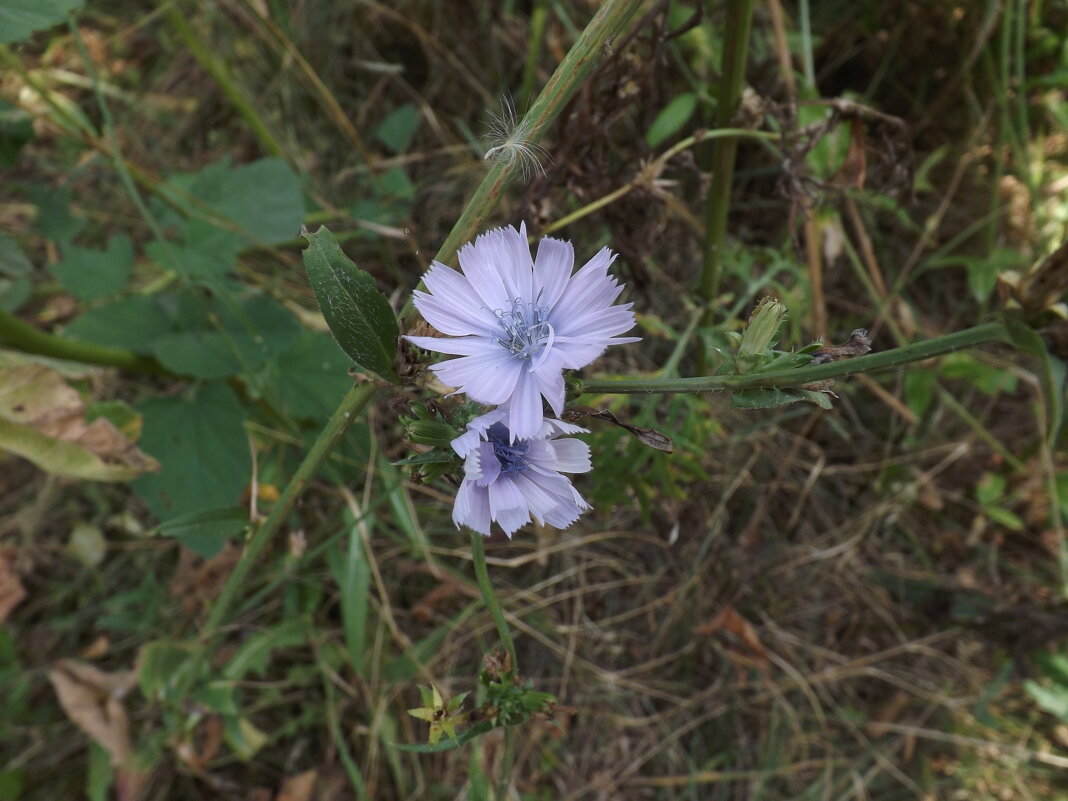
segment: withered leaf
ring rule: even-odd
[[[673,453],[673,443],[670,437],[652,428],[632,425],[621,420],[609,410],[599,410],[583,406],[572,406],[565,410],[562,419],[566,422],[574,423],[586,417],[591,417],[607,421],[623,428],[633,435],[643,444],[654,449],[667,453]]]
[[[28,363],[0,366],[0,447],[28,459],[47,472],[72,478],[103,481],[127,481],[145,472],[160,469],[156,461],[139,450],[133,442],[109,420],[102,416],[89,422],[86,418],[86,406],[77,391],[68,385],[58,372],[42,365]]]
[[[856,329],[851,334],[848,340],[840,345],[825,345],[815,352],[810,363],[814,365],[865,355],[871,351],[872,340],[867,329]]]
[[[15,548],[0,548],[0,623],[4,622],[13,609],[26,598],[26,592],[14,565],[17,554]]]

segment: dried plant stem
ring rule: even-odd
[[[815,382],[882,370],[989,343],[1009,341],[1005,325],[999,322],[993,322],[897,348],[854,358],[815,365],[810,365],[772,373],[760,373],[748,375],[723,375],[670,379],[646,379],[592,380],[581,382],[581,390],[585,393],[626,394],[659,393],[687,393],[756,388],[795,387]]]
[[[712,157],[712,179],[707,208],[704,250],[704,261],[699,284],[699,294],[707,306],[705,325],[713,323],[713,303],[718,294],[723,250],[726,240],[726,230],[732,187],[737,137],[728,137],[716,140]],[[754,0],[728,0],[724,35],[725,47],[717,98],[716,123],[718,128],[727,127],[737,107],[742,94]],[[704,363],[703,351],[698,357],[702,370]]]

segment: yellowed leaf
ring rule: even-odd
[[[130,741],[128,719],[121,699],[136,685],[136,674],[132,671],[105,672],[89,664],[72,660],[59,660],[49,671],[49,677],[61,706],[68,718],[108,753],[116,773],[119,796],[124,801],[131,801],[138,798],[146,776],[137,769]]]
[[[0,367],[0,448],[26,458],[48,472],[67,477],[103,481],[126,481],[146,472],[160,469],[158,463],[138,449],[133,441],[103,416],[88,423],[85,404],[76,390],[69,386],[59,372],[38,364],[6,364]]]

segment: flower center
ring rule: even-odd
[[[553,339],[553,328],[548,319],[549,308],[531,303],[525,303],[517,298],[511,301],[510,311],[496,310],[495,314],[504,335],[496,340],[516,358],[527,360],[532,360],[543,352]]]
[[[522,472],[527,469],[526,457],[529,446],[529,441],[519,440],[513,443],[509,443],[508,429],[502,424],[498,423],[492,426],[487,433],[487,439],[494,447],[494,454],[500,465],[501,474]]]

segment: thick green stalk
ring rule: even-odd
[[[641,5],[641,0],[606,0],[559,65],[519,125],[517,133],[522,143],[529,145],[537,144],[577,90],[599,64],[608,50],[607,45],[624,30]],[[461,245],[472,238],[499,202],[506,185],[520,165],[503,158],[496,162],[478,187],[438,252],[437,260],[450,260]]]
[[[672,379],[647,379],[593,380],[580,382],[581,392],[594,394],[689,393],[754,388],[795,387],[810,383],[862,373],[869,373],[923,360],[955,351],[993,342],[1008,342],[1005,324],[994,322],[978,326],[902,347],[854,358],[814,365],[804,366],[778,372],[746,375],[722,375]]]
[[[515,647],[499,601],[496,595],[489,576],[486,560],[482,535],[475,531],[471,531],[471,544],[472,556],[477,582],[485,602],[495,623],[501,642],[510,659],[513,671],[517,668]]]
[[[265,547],[288,517],[299,496],[351,424],[375,394],[376,387],[369,383],[361,383],[350,389],[306,456],[286,485],[279,499],[266,519],[254,532],[248,541],[239,561],[228,578],[219,597],[214,604],[203,629],[209,637],[221,626],[249,571]]]
[[[112,367],[143,373],[164,373],[168,372],[154,359],[128,350],[69,340],[40,330],[6,311],[0,310],[0,343],[24,352],[60,359]]]
[[[715,141],[712,159],[712,181],[708,197],[703,265],[699,286],[699,294],[706,304],[705,325],[713,323],[712,304],[718,295],[723,250],[726,240],[726,228],[731,196],[737,138],[729,137]],[[749,38],[754,0],[728,0],[724,35],[725,45],[720,81],[717,95],[716,128],[727,127],[738,106],[743,90]]]

